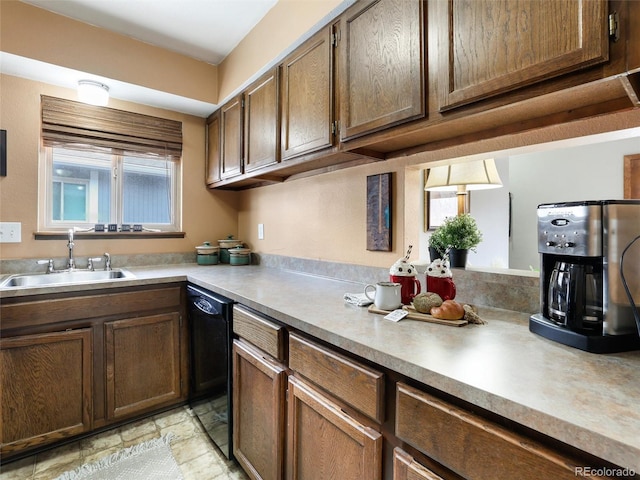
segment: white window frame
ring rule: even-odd
[[[54,221],[52,217],[53,207],[53,182],[56,177],[53,171],[53,147],[46,147],[42,146],[39,158],[39,196],[38,223],[40,231],[61,231],[76,227],[83,229],[91,229],[97,222],[90,218],[88,222],[68,221]],[[170,202],[171,212],[171,218],[169,223],[144,223],[143,227],[151,231],[174,232],[181,232],[181,191],[182,179],[181,162],[167,160],[167,164],[171,170],[171,198]],[[110,213],[109,223],[114,223],[120,226],[123,222],[123,202],[122,198],[123,192],[123,176],[118,174],[123,171],[124,159],[123,155],[111,154],[111,165],[112,175],[116,180],[112,183]],[[78,162],[85,165],[90,163]],[[87,201],[91,201],[88,194]]]

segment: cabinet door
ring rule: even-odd
[[[283,478],[284,457],[285,403],[286,374],[285,368],[245,342],[234,340],[233,349],[233,432],[234,455],[240,464],[254,479],[279,480]]]
[[[105,322],[106,392],[107,419],[115,420],[167,404],[175,403],[181,396],[180,313],[169,313],[144,317]]]
[[[221,152],[220,145],[221,141],[220,136],[220,109],[207,120],[206,135],[207,142],[206,149],[205,180],[206,185],[210,185],[220,180],[220,160]]]
[[[225,179],[242,174],[243,142],[243,96],[240,94],[220,108],[220,114],[221,135],[220,140],[220,175],[221,179]]]
[[[442,480],[442,478],[417,462],[410,455],[399,448],[395,448],[393,454],[393,480]]]
[[[92,406],[92,345],[90,328],[53,333],[29,335],[0,339],[0,406],[1,410],[0,431],[1,454],[5,456],[19,450],[42,445],[91,430]]]
[[[265,166],[274,164],[278,162],[279,134],[278,86],[277,75],[277,69],[273,69],[245,90],[244,121],[244,171],[247,173]]]
[[[345,140],[407,121],[424,117],[426,108],[425,92],[424,3],[419,0],[376,0],[367,2],[363,8],[360,1],[344,14],[340,32],[340,139]]]
[[[282,88],[281,101],[282,107],[281,150],[283,160],[333,146],[332,123],[334,119],[333,100],[333,49],[331,45],[331,27],[325,27],[286,58],[282,65]]]
[[[439,70],[443,75],[440,84],[442,91],[441,109],[443,110],[502,93],[608,60],[607,0],[440,0],[439,8],[447,11],[437,18],[439,32]]]
[[[289,377],[288,406],[288,433],[287,438],[288,480],[319,480],[334,479],[357,480],[363,479],[372,480],[380,479],[382,475],[382,435],[370,428],[363,425],[342,411],[338,405],[301,380],[294,377]]]

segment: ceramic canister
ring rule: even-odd
[[[196,247],[197,255],[197,265],[211,265],[218,264],[219,258],[219,247],[210,245],[210,242],[206,241],[201,245]]]
[[[227,239],[219,240],[218,241],[220,248],[220,263],[230,263],[229,249],[239,246],[242,247],[243,243],[241,241],[230,238]]]
[[[232,265],[249,265],[251,262],[251,253],[250,249],[238,246],[233,248],[229,249],[229,256],[230,258],[229,263]]]

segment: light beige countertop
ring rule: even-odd
[[[640,351],[601,355],[588,353],[550,341],[528,331],[528,314],[496,309],[480,309],[480,315],[488,324],[451,327],[405,319],[396,324],[362,308],[343,302],[344,293],[361,293],[365,283],[346,282],[273,268],[223,265],[203,266],[189,264],[130,268],[136,279],[60,287],[0,290],[0,299],[36,294],[89,290],[113,286],[130,286],[186,280],[221,294],[331,344],[390,369],[618,465],[640,472]]]

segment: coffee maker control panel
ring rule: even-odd
[[[594,257],[602,255],[602,209],[601,205],[583,204],[552,204],[539,206],[537,211],[538,223],[538,253],[575,256],[589,256]]]

